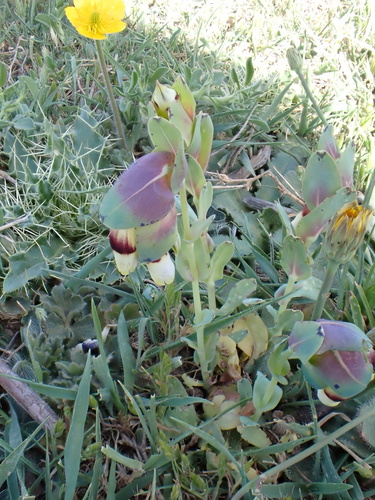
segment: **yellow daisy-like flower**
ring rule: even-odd
[[[357,202],[352,202],[344,206],[331,221],[327,230],[325,241],[328,257],[341,264],[348,262],[352,259],[363,240],[366,232],[368,223],[373,211],[357,204]]]
[[[74,0],[74,7],[66,7],[65,10],[66,15],[71,23],[77,30],[80,34],[88,38],[99,40],[106,38],[106,34],[115,33],[119,32],[125,29],[126,23],[122,20],[125,16],[125,5],[124,0]]]

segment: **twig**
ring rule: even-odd
[[[10,369],[4,360],[0,359],[0,371],[1,385],[5,390],[37,423],[41,423],[46,420],[44,426],[46,429],[53,430],[59,418],[56,414],[40,396],[23,381],[14,379],[19,378],[17,374]]]
[[[13,179],[10,175],[5,172],[1,170],[0,171],[0,177],[13,184],[14,185],[16,185],[17,184],[15,179]]]
[[[229,140],[227,144],[226,144],[220,148],[212,152],[211,153],[210,157],[212,157],[222,151],[226,149],[229,145],[237,140],[241,135],[246,128],[251,119],[252,113],[250,113],[245,121],[243,125],[237,134],[236,134]]]
[[[27,215],[21,217],[2,226],[0,226],[0,232],[14,226],[18,224],[26,221],[29,217],[28,213]]]

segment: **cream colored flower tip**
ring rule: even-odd
[[[137,251],[129,254],[121,254],[115,251],[114,250],[114,254],[116,266],[119,272],[126,277],[131,272],[135,270],[138,264]]]
[[[125,5],[124,0],[74,0],[74,7],[66,7],[65,10],[66,15],[71,23],[77,30],[80,34],[88,38],[95,39],[105,39],[107,34],[120,32],[125,29],[126,25],[122,20],[125,16]]]
[[[175,266],[168,252],[162,258],[157,261],[146,263],[151,276],[152,280],[159,286],[167,285],[173,282],[175,275]]]

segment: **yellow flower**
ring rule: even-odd
[[[71,23],[77,30],[80,34],[88,38],[99,40],[106,38],[106,34],[119,32],[125,29],[126,25],[122,20],[125,16],[125,5],[124,0],[74,0],[74,7],[66,7],[65,10],[66,15]]]
[[[356,252],[363,240],[367,229],[368,222],[372,214],[372,210],[362,207],[356,201],[345,205],[342,208],[331,221],[327,230],[325,241],[328,257],[338,263],[343,264],[350,261],[354,256]]]

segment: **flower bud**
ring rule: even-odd
[[[161,84],[156,80],[156,85],[155,90],[152,97],[152,102],[157,115],[162,117],[168,120],[168,111],[171,105],[175,100],[177,95],[176,91],[171,88],[171,87]]]
[[[303,62],[301,56],[299,52],[296,48],[292,47],[290,47],[287,51],[286,56],[287,54],[287,59],[291,70],[296,72],[301,71],[303,66]]]
[[[364,238],[367,228],[368,222],[372,214],[372,210],[365,208],[355,201],[344,206],[331,221],[326,232],[325,245],[327,252],[329,258],[337,263],[342,264],[349,262],[355,255]]]

